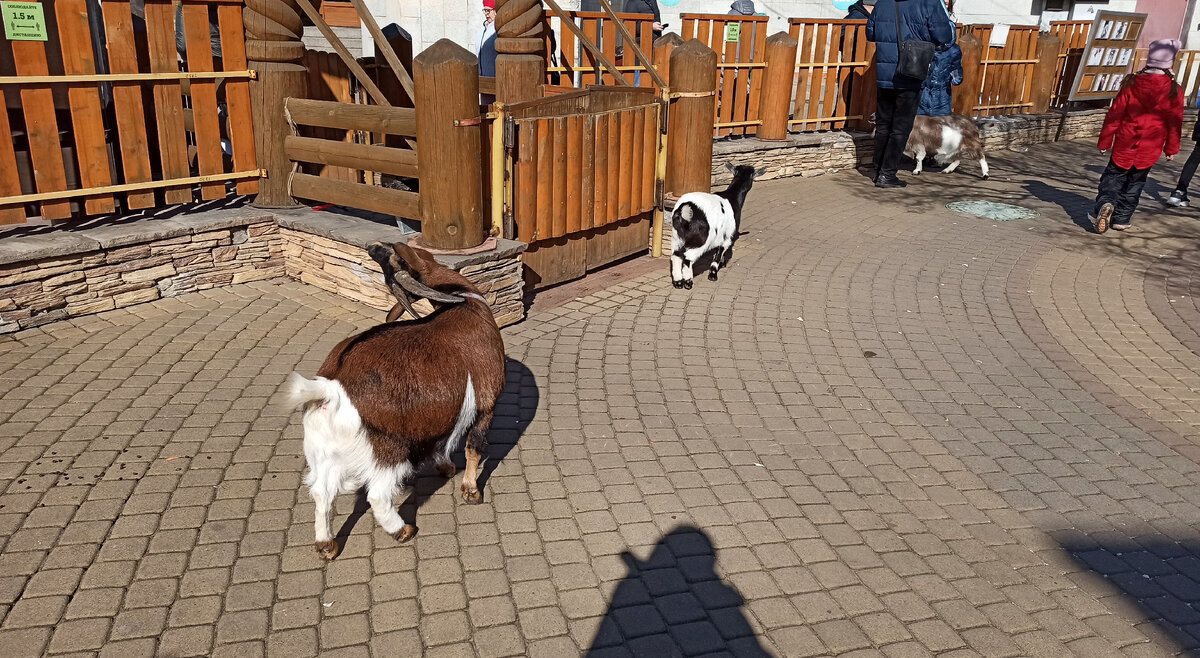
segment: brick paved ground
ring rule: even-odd
[[[483,506],[463,506],[437,476],[420,480],[417,540],[397,546],[350,495],[336,506],[346,550],[327,566],[312,551],[312,504],[300,486],[303,461],[298,417],[270,404],[287,372],[313,373],[332,344],[380,315],[295,283],[267,282],[190,295],[0,338],[0,646],[5,654],[373,656],[656,655],[670,654],[960,656],[1167,655],[1200,649],[1200,392],[1200,227],[1197,211],[1164,213],[1148,198],[1136,232],[1095,236],[1079,228],[1102,163],[1086,145],[1068,144],[995,157],[993,181],[928,174],[906,192],[880,194],[854,173],[760,184],[751,194],[733,267],[715,285],[700,277],[691,292],[671,289],[665,266],[546,310],[506,332],[510,376],[491,437],[494,464]],[[994,223],[947,212],[944,203],[963,197],[1019,202],[1044,213],[1035,221]],[[1162,198],[1170,188],[1151,184],[1148,196]]]

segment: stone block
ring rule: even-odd
[[[155,300],[159,298],[159,291],[157,287],[151,287],[133,291],[118,293],[113,296],[113,302],[117,308]]]
[[[145,269],[129,271],[122,274],[122,279],[130,283],[152,281],[176,275],[176,270],[174,266],[170,261],[161,265]]]

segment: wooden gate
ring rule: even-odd
[[[512,122],[513,145],[507,169],[512,172],[511,198],[506,201],[515,223],[516,238],[531,244],[524,256],[527,284],[534,289],[584,276],[591,269],[647,249],[652,233],[660,233],[666,127],[664,105],[654,90],[631,87],[594,87],[511,105],[503,109]]]

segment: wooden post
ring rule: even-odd
[[[680,94],[679,98],[673,98],[669,114],[667,188],[670,193],[677,194],[699,191],[709,193],[711,186],[717,54],[699,40],[689,40],[672,51],[670,61],[671,95]]]
[[[496,66],[496,101],[507,104],[538,98],[539,86],[545,83],[544,30],[545,20],[541,0],[496,0],[497,57]]]
[[[1043,32],[1038,35],[1037,50],[1038,63],[1033,67],[1033,77],[1030,95],[1031,106],[1030,112],[1034,114],[1041,114],[1048,111],[1055,88],[1058,65],[1058,55],[1062,39],[1049,32]]]
[[[982,60],[985,45],[973,32],[968,32],[958,37],[958,44],[962,52],[963,82],[953,90],[953,112],[960,115],[973,116],[976,107],[979,103],[983,71]]]
[[[669,86],[670,82],[669,74],[670,70],[670,57],[672,52],[685,41],[676,33],[665,33],[653,42],[653,62],[660,75]]]
[[[249,82],[258,166],[267,171],[267,177],[260,181],[258,194],[253,202],[254,206],[268,208],[295,207],[300,205],[289,194],[289,182],[292,166],[284,148],[284,141],[292,132],[284,113],[284,99],[289,97],[306,98],[308,90],[308,73],[303,61],[305,50],[302,40],[303,24],[295,0],[245,0],[244,24],[246,35],[246,50],[249,68],[257,72],[257,77]]]
[[[448,39],[441,39],[415,58],[413,63],[418,148],[417,153],[422,227],[421,240],[424,245],[437,249],[454,250],[476,247],[486,239],[482,181],[481,140],[483,129],[479,121],[478,60],[474,55]],[[468,125],[455,125],[462,121],[469,121]]]
[[[769,140],[786,140],[788,136],[788,124],[798,46],[798,41],[786,32],[779,32],[766,39],[765,61],[767,65],[761,100],[761,114],[762,124],[757,133],[758,139]]]

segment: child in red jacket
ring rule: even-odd
[[[1149,48],[1146,66],[1135,75],[1125,76],[1119,92],[1106,116],[1098,144],[1100,152],[1112,151],[1111,159],[1101,177],[1094,213],[1096,232],[1103,233],[1110,227],[1123,231],[1129,227],[1149,170],[1164,152],[1169,160],[1179,152],[1183,116],[1184,94],[1171,73],[1176,55],[1182,44],[1174,39],[1154,41]]]

